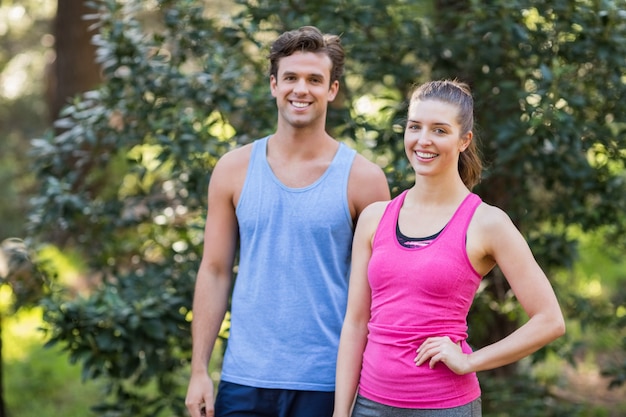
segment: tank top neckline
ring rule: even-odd
[[[396,237],[395,230],[399,230],[399,215],[400,211],[403,206],[406,196],[409,190],[407,189],[398,196],[398,201],[394,210],[393,215],[394,239],[393,239],[396,246],[404,250],[411,251],[416,251],[425,250],[432,247],[448,233],[450,233],[449,229],[454,229],[459,219],[462,215],[462,210],[469,202],[474,194],[470,192],[462,200],[444,226],[429,243],[428,245],[408,247],[401,244]]]
[[[283,183],[274,172],[267,158],[267,144],[271,134],[258,141],[261,149],[258,151],[262,152],[262,158],[263,164],[270,174],[270,178],[284,190],[292,192],[304,192],[316,187],[327,177],[340,157],[343,146],[342,142],[338,142],[338,146],[333,157],[324,172],[313,182],[303,187],[290,187]]]

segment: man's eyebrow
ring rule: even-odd
[[[324,78],[324,74],[322,73],[310,73],[306,75],[309,77],[315,77]],[[281,75],[285,76],[289,75],[289,76],[293,75],[297,75],[297,73],[293,71],[286,71]]]

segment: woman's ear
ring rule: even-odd
[[[470,145],[473,138],[473,131],[468,131],[461,140],[460,149],[459,147],[460,152],[464,152],[469,146]]]

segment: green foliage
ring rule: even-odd
[[[560,355],[576,366],[576,358],[587,356],[592,352],[597,357],[602,375],[609,378],[608,389],[618,388],[626,383],[626,364],[623,353],[626,352],[626,300],[621,290],[626,274],[626,264],[623,258],[623,250],[608,239],[603,231],[579,236],[581,255],[574,269],[567,271],[562,271],[555,275],[555,283],[558,288],[569,288],[569,291],[562,291],[560,295],[562,308],[566,315],[571,317],[568,333],[556,345]]]
[[[52,298],[44,302],[44,318],[47,322],[56,324],[50,330],[48,346],[61,344],[68,353],[71,363],[81,363],[83,381],[103,377],[108,381],[107,392],[116,400],[97,406],[97,411],[106,415],[118,415],[129,412],[140,413],[147,409],[157,415],[160,410],[168,408],[182,415],[184,405],[180,388],[185,382],[180,375],[171,371],[182,368],[189,359],[190,346],[188,312],[188,301],[191,295],[191,286],[182,281],[179,286],[169,280],[175,275],[171,269],[157,271],[158,266],[154,265],[146,269],[119,276],[117,283],[105,282],[93,296],[86,298],[79,297],[70,301]]]
[[[488,377],[481,377],[482,393],[483,417],[525,417],[530,416],[553,417],[588,417],[592,416],[603,417],[608,417],[607,410],[597,409],[593,406],[571,403],[561,399],[540,383],[525,375],[520,375],[515,378]]]
[[[9,286],[11,290],[11,303],[6,306],[0,306],[0,316],[7,314],[11,314],[23,307],[31,307],[35,306],[48,290],[49,283],[47,279],[51,274],[47,273],[44,269],[48,264],[42,260],[37,261],[33,260],[31,251],[25,242],[16,238],[10,238],[0,242],[0,286],[5,284]]]
[[[80,366],[69,364],[66,356],[59,353],[58,349],[47,349],[42,346],[36,326],[41,323],[41,311],[35,308],[39,315],[39,320],[35,321],[30,338],[19,337],[12,329],[16,326],[23,334],[25,314],[20,313],[3,321],[4,364],[3,365],[6,412],[8,416],[37,417],[44,415],[70,417],[87,417],[94,399],[101,395],[102,390],[96,380],[81,384],[80,375],[81,371]],[[20,356],[16,358],[10,354],[12,350],[19,350]]]
[[[24,0],[19,2],[0,2],[0,189],[3,197],[0,203],[0,241],[10,238],[24,235],[25,213],[28,209],[28,197],[34,190],[34,177],[25,162],[31,138],[42,134],[48,125],[48,116],[45,103],[43,71],[47,64],[45,51],[50,48],[45,41],[48,28],[47,21],[53,17],[54,9],[48,5],[41,5],[42,1]]]
[[[202,10],[192,2],[163,2],[161,10],[151,11],[162,27],[144,26],[142,6],[111,1],[98,3],[99,57],[107,82],[98,90],[86,94],[64,110],[65,118],[56,123],[61,132],[32,142],[42,191],[34,200],[31,215],[32,232],[58,244],[80,248],[90,268],[103,282],[91,297],[75,300],[59,291],[45,301],[51,343],[64,345],[73,360],[82,362],[85,378],[101,377],[110,382],[109,391],[116,400],[97,408],[106,415],[156,415],[164,408],[182,414],[183,403],[179,370],[191,354],[188,312],[202,236],[203,203],[211,168],[219,156],[234,145],[224,111],[241,112],[236,105],[248,95],[240,81],[252,70],[227,59],[229,39],[211,21],[202,19]],[[159,395],[149,398],[142,389],[154,384]],[[224,40],[218,43],[203,42],[212,38]]]
[[[329,128],[334,136],[358,149],[385,169],[394,194],[411,185],[413,178],[404,153],[400,128],[406,112],[406,97],[412,85],[430,78],[458,78],[470,83],[475,93],[477,128],[489,166],[477,192],[509,213],[527,237],[542,264],[549,268],[571,265],[576,255],[575,240],[567,233],[573,223],[588,231],[611,223],[617,243],[626,237],[624,164],[626,140],[619,115],[626,112],[623,58],[626,54],[624,1],[559,1],[547,6],[541,1],[449,2],[448,8],[434,7],[440,2],[380,1],[236,1],[239,11],[222,20],[208,16],[200,0],[154,2],[104,0],[93,2],[99,59],[106,80],[100,88],[72,101],[57,124],[58,132],[33,141],[34,168],[40,185],[30,216],[31,233],[43,241],[80,249],[91,272],[102,282],[89,297],[75,299],[57,291],[45,301],[50,342],[61,346],[83,365],[85,378],[104,378],[114,399],[98,408],[106,416],[183,414],[184,367],[190,357],[189,313],[193,284],[201,250],[207,183],[214,165],[223,152],[273,131],[276,110],[269,93],[266,60],[268,41],[281,31],[310,23],[341,35],[349,58],[339,100],[330,108]],[[509,324],[520,319],[505,284],[495,276],[485,281],[470,328],[479,339],[489,336],[482,326],[498,313]]]
[[[602,372],[603,376],[610,378],[609,388],[616,388],[626,384],[626,359],[622,359],[608,367],[604,368]],[[620,349],[622,352],[626,351],[626,336],[622,338]],[[625,327],[622,319],[621,328]]]
[[[540,260],[547,266],[571,265],[576,253],[564,225],[578,224],[585,230],[592,230],[604,224],[617,224],[623,237],[625,224],[623,216],[626,200],[605,197],[623,193],[626,184],[624,174],[625,124],[618,119],[624,108],[623,96],[625,92],[624,67],[626,20],[623,13],[625,2],[575,2],[513,1],[468,6],[465,13],[454,15],[443,13],[441,18],[456,23],[432,34],[441,56],[433,65],[432,77],[459,77],[470,82],[475,93],[477,126],[488,169],[479,191],[485,200],[504,208],[528,237]],[[540,227],[546,223],[551,227]]]

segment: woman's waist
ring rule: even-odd
[[[430,337],[441,336],[448,336],[455,343],[463,341],[467,338],[467,326],[464,321],[454,322],[449,321],[445,323],[438,323],[415,325],[384,324],[372,322],[368,323],[368,343],[376,343],[386,345],[392,345],[403,346],[409,344],[418,346]]]

